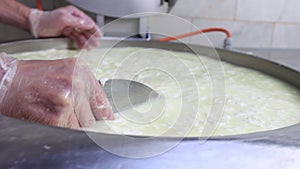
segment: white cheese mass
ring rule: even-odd
[[[72,50],[58,50],[54,49],[42,51],[19,53],[12,55],[20,59],[57,59],[69,57],[79,57],[84,60],[86,60],[98,79],[105,79],[118,78],[135,80],[146,84],[162,94],[163,98],[155,100],[152,105],[146,104],[137,106],[133,109],[128,110],[115,114],[115,121],[99,121],[93,126],[85,130],[105,133],[109,133],[144,136],[185,136],[187,137],[212,135],[219,136],[241,134],[276,129],[299,123],[300,121],[300,93],[298,89],[286,83],[268,75],[254,70],[236,66],[222,61],[224,72],[219,72],[219,75],[224,75],[224,84],[220,82],[224,87],[225,94],[221,92],[224,104],[219,104],[218,112],[213,111],[211,106],[219,101],[214,101],[214,94],[218,95],[218,89],[214,90],[211,79],[212,75],[207,70],[207,66],[220,65],[219,61],[203,56],[199,57],[190,53],[169,51],[157,49],[138,48],[128,47],[126,48],[102,49],[95,49],[89,52],[83,52]],[[204,132],[205,127],[208,131],[210,132]],[[163,105],[163,109],[159,106]]]

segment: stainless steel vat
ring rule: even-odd
[[[246,134],[220,137],[200,138],[184,138],[180,143],[170,150],[151,158],[133,159],[118,156],[107,151],[93,142],[90,137],[98,137],[114,145],[116,149],[148,151],[151,146],[156,146],[164,143],[173,142],[175,138],[154,138],[148,141],[142,140],[137,146],[124,141],[122,136],[96,133],[87,133],[80,131],[47,126],[15,119],[3,116],[0,116],[0,168],[92,168],[185,168],[261,168],[265,168],[264,164],[259,165],[255,163],[259,157],[260,162],[271,162],[275,166],[281,164],[281,160],[286,157],[288,159],[300,157],[300,124],[298,124],[275,130]],[[266,60],[256,56],[220,49],[216,49],[222,60],[261,71],[269,74],[300,88],[300,75],[299,71],[277,63]],[[50,48],[74,48],[72,43],[66,39],[46,39],[42,40],[36,40],[22,41],[5,44],[0,44],[0,51],[10,53],[49,49]],[[157,48],[174,50],[179,51],[191,52],[190,48],[184,44],[135,41],[123,41],[116,46],[123,47],[128,46]],[[210,48],[199,46],[190,46],[194,50],[205,55],[210,55],[212,50]],[[101,44],[103,48],[116,42],[112,40],[103,40]],[[286,166],[288,167],[290,161],[287,161]],[[202,139],[206,143],[201,143]]]

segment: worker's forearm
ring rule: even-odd
[[[0,22],[3,22],[8,24],[13,25],[28,31],[30,30],[29,17],[30,12],[30,8],[14,0],[0,0]]]

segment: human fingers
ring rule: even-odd
[[[80,124],[76,115],[74,111],[72,114],[71,113],[67,121],[65,122],[67,122],[65,127],[69,128],[78,129],[80,128]]]
[[[95,80],[93,84],[93,92],[91,92],[90,101],[91,108],[93,112],[96,119],[97,120],[112,120],[114,119],[114,115],[110,104],[104,91],[100,84],[99,84],[97,80]]]
[[[90,31],[87,31],[83,32],[83,34],[84,35],[86,39],[88,39],[86,43],[88,43],[89,46],[94,47],[98,47],[99,45],[99,38],[94,36],[93,35]]]
[[[83,97],[78,99],[78,102],[74,103],[76,104],[75,108],[75,112],[78,119],[78,121],[81,127],[88,127],[94,124],[95,122],[95,118],[90,107],[89,101],[87,97],[87,96],[82,95],[79,97]]]
[[[88,30],[94,37],[99,38],[103,36],[103,34],[100,28],[96,25],[92,28],[93,29]]]
[[[77,28],[81,30],[90,30],[97,26],[93,20],[83,12],[75,7],[73,6],[69,6],[65,8],[66,11],[69,15],[69,26]]]
[[[74,30],[74,31],[71,32],[69,36],[72,40],[74,40],[80,49],[86,48],[84,49],[90,50],[91,48],[91,46],[87,43],[86,43],[88,40],[83,34],[78,32]]]
[[[76,43],[80,49],[84,48],[89,50],[93,47],[98,47],[100,43],[99,42],[99,38],[95,36],[94,35],[91,31],[82,31],[74,29],[66,28],[66,29],[63,33],[64,35],[68,37],[72,40],[76,42]]]
[[[84,37],[82,38],[78,37],[78,35],[74,34],[74,29],[70,27],[66,28],[63,32],[63,36],[64,35],[70,39],[77,44],[77,46],[81,49],[83,48],[84,44]]]

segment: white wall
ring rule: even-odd
[[[185,19],[201,29],[211,27],[222,27],[230,30],[233,35],[233,47],[244,47],[289,48],[300,48],[300,0],[179,0],[171,12],[171,14],[181,17]],[[157,16],[150,18],[151,31],[162,32],[167,32],[173,35],[188,32],[196,29],[191,26],[188,26],[180,21],[166,17]],[[222,46],[225,35],[221,33],[209,33],[207,35],[214,45],[218,46]],[[205,41],[199,36],[185,39],[184,41],[189,43],[207,45],[207,41]]]
[[[221,27],[229,29],[233,35],[233,47],[247,47],[300,48],[300,0],[179,0],[171,12],[171,14],[181,17],[186,20],[181,20],[174,18],[164,17],[158,16],[150,18],[150,25],[151,31],[174,35],[189,32],[196,29],[196,28]],[[0,41],[7,41],[20,39],[33,38],[30,34],[18,29],[6,25],[0,24]],[[207,35],[214,45],[221,47],[225,36],[221,33],[209,33]],[[47,9],[51,9],[66,4],[64,0],[53,0],[49,1],[43,0],[43,6]],[[197,36],[182,40],[185,42],[196,44],[208,45],[208,41],[203,38],[203,36]],[[32,7],[35,7],[35,0],[18,0]],[[194,27],[190,24],[186,23],[186,21],[190,22],[197,27]]]

